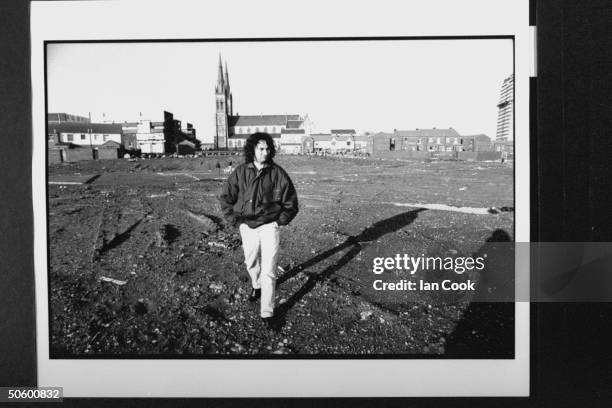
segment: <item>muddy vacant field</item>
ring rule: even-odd
[[[474,292],[443,294],[439,292],[373,291],[372,258],[400,254],[436,256],[470,256],[480,252],[491,238],[514,239],[513,168],[504,163],[390,161],[281,156],[276,159],[290,174],[297,188],[301,211],[290,226],[282,227],[276,301],[281,330],[267,331],[258,318],[258,305],[245,301],[249,288],[238,232],[223,222],[217,198],[226,175],[215,166],[240,162],[240,157],[97,161],[58,165],[49,167],[48,215],[51,357],[100,356],[110,357],[262,355],[395,355],[443,357],[512,357],[514,352],[514,308],[513,304],[471,302]],[[478,213],[453,211],[454,207],[495,208],[507,210]],[[471,272],[450,279],[481,281],[481,275]],[[420,205],[445,204],[443,211]],[[511,279],[512,268],[505,268],[506,278]],[[440,274],[426,279],[449,278]]]

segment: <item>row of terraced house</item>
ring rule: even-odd
[[[454,128],[440,129],[395,130],[391,132],[382,132],[359,134],[353,129],[333,129],[328,133],[308,133],[308,129],[304,127],[292,128],[281,125],[278,130],[271,133],[276,148],[279,152],[287,154],[342,154],[383,156],[389,154],[397,156],[418,157],[424,158],[439,155],[463,152],[482,153],[482,157],[492,157],[499,156],[503,153],[513,155],[513,141],[493,141],[485,134],[467,135],[460,135]],[[250,132],[245,131],[231,134],[228,140],[228,150],[241,150]],[[254,127],[249,131],[269,131],[264,127]],[[484,152],[496,152],[496,154],[484,154]]]
[[[311,133],[308,125],[308,115],[263,115],[259,116],[233,116],[227,140],[227,150],[241,150],[250,134],[256,132],[265,132],[270,134],[278,151],[287,154],[330,154],[383,155],[390,151],[399,154],[418,156],[421,152],[423,157],[444,152],[505,152],[512,153],[513,147],[512,141],[493,141],[485,134],[467,135],[460,135],[454,128],[438,129],[395,130],[391,132],[382,132],[359,134],[353,129],[331,129],[329,133]]]

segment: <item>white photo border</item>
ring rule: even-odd
[[[384,0],[379,2],[314,0],[295,8],[285,1],[227,1],[213,5],[175,0],[171,2],[135,1],[108,2],[100,1],[31,2],[31,36],[33,141],[46,140],[44,42],[50,41],[254,38],[375,37],[510,36],[514,37],[515,67],[515,242],[528,242],[530,225],[529,116],[529,79],[532,47],[528,19],[528,1],[490,0],[407,2]],[[38,386],[63,386],[65,397],[395,397],[422,396],[529,396],[530,320],[528,302],[516,302],[515,339],[515,358],[507,360],[322,359],[298,360],[233,360],[221,359],[199,360],[65,360],[49,358],[48,285],[47,279],[46,144],[33,143],[32,180],[35,233],[35,272],[36,286]],[[516,252],[517,287],[528,277],[528,255]]]

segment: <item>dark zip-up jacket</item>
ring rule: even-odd
[[[258,171],[253,163],[245,163],[240,165],[230,174],[219,198],[224,217],[233,227],[243,222],[252,228],[276,221],[280,225],[287,225],[298,214],[298,203],[297,194],[292,182],[287,173],[279,166],[272,163]]]

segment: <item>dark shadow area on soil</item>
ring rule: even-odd
[[[223,222],[222,218],[219,217],[211,214],[205,213],[203,213],[201,214],[210,219],[221,229],[223,229]]]
[[[145,219],[142,218],[137,221],[125,231],[115,236],[111,241],[104,243],[100,249],[95,252],[94,260],[97,260],[103,255],[107,252],[117,247],[130,238],[132,231]]]
[[[100,177],[100,174],[96,175],[95,175],[84,182],[84,184],[90,184],[92,183]]]
[[[173,225],[171,224],[166,224],[162,227],[163,235],[163,239],[169,244],[175,241],[180,237],[181,233],[179,229]]]
[[[474,258],[487,254],[488,261],[480,276],[473,299],[465,311],[462,318],[447,340],[444,356],[452,358],[514,358],[515,352],[515,337],[514,333],[515,323],[514,280],[515,269],[513,262],[507,263],[508,258],[514,260],[514,246],[509,234],[504,230],[496,229],[481,248],[474,254]]]
[[[286,313],[320,282],[327,280],[337,271],[353,259],[362,249],[362,245],[376,240],[385,235],[396,231],[414,222],[417,217],[419,212],[426,211],[422,208],[405,212],[377,222],[368,227],[359,234],[355,236],[350,236],[342,243],[296,266],[288,271],[277,280],[277,287],[300,272],[320,262],[345,249],[350,248],[348,252],[343,255],[341,259],[317,274],[310,275],[307,280],[298,291],[293,294],[286,302],[278,306],[275,311],[275,317],[278,329],[284,325]]]

